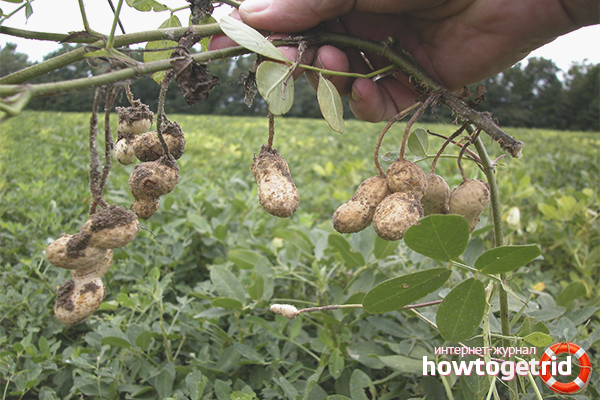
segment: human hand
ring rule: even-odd
[[[410,0],[403,1],[393,0],[245,0],[239,8],[239,18],[256,29],[283,33],[297,32],[311,28],[324,21],[329,30],[381,41],[392,38],[403,48],[413,55],[417,62],[445,87],[452,90],[483,80],[504,70],[522,59],[531,51],[553,40],[558,36],[583,26],[598,23],[598,2],[594,0]],[[341,93],[350,95],[350,107],[359,119],[375,122],[388,119],[412,104],[417,95],[407,76],[397,74],[374,81],[363,78],[352,80],[340,76],[332,77],[332,81]],[[329,70],[364,73],[372,72],[361,54],[352,49],[340,49],[329,45],[305,52],[302,63]],[[375,54],[365,54],[372,66],[379,69],[389,65],[389,61]],[[228,38],[211,41],[212,48],[226,47]],[[291,59],[296,58],[294,49],[283,49],[284,54]],[[315,85],[316,75],[307,72],[308,81]]]

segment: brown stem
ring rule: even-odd
[[[459,169],[463,178],[463,181],[467,181],[467,179],[466,175],[462,166],[462,158],[468,146],[476,141],[481,131],[480,129],[477,129],[472,135],[469,139],[467,143],[464,144],[459,153],[457,161]]]
[[[449,143],[453,143],[458,144],[452,140],[461,134],[466,128],[470,124],[465,123],[456,131],[449,137],[447,138],[442,135],[436,134],[428,131],[428,133],[438,136],[442,137],[446,140],[436,155],[432,162],[430,173],[433,174],[435,173],[435,168],[438,160],[445,149]]]
[[[98,203],[99,181],[100,177],[99,166],[100,165],[96,142],[98,131],[98,111],[100,107],[101,98],[105,95],[105,87],[98,87],[95,92],[92,108],[92,115],[90,119],[90,130],[89,139],[90,155],[89,178],[89,185],[92,196],[92,202],[90,206],[89,213],[91,215],[95,213]]]
[[[110,116],[112,107],[115,99],[118,92],[118,88],[111,87],[107,95],[105,105],[105,164],[104,164],[98,190],[99,192],[99,204],[104,207],[108,204],[102,199],[102,195],[110,170],[112,157],[113,143],[110,125]]]
[[[417,101],[416,103],[407,108],[394,116],[385,126],[380,134],[375,146],[374,155],[374,161],[377,169],[380,175],[384,177],[385,173],[382,168],[379,162],[379,150],[383,139],[385,135],[392,125],[405,117],[416,108],[420,107],[422,103]]]
[[[164,109],[166,94],[170,83],[174,75],[173,70],[169,70],[165,75],[162,82],[159,97],[158,107],[157,114],[157,135],[163,149],[163,154],[166,160],[171,158],[169,149],[167,144],[162,134],[164,121],[167,119]]]
[[[439,90],[436,90],[428,95],[428,96],[423,102],[421,106],[417,110],[411,117],[406,126],[403,136],[398,158],[398,160],[403,160],[404,158],[407,140],[410,134],[410,130],[414,124],[429,106],[433,104],[440,98],[441,94]]]
[[[269,110],[268,115],[268,117],[269,129],[267,146],[269,150],[272,149],[274,138],[275,131],[274,124],[274,114],[272,114]]]
[[[126,86],[126,96],[132,107],[135,107],[136,105],[134,102],[133,94],[130,88],[130,86],[128,83]]]
[[[442,91],[442,102],[451,109],[464,120],[469,121],[474,125],[488,134],[495,141],[499,144],[501,148],[515,158],[521,158],[524,143],[515,139],[503,132],[493,120],[490,113],[484,112],[479,112],[471,108],[465,103],[446,90]]]

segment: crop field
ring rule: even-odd
[[[339,235],[332,227],[331,216],[337,207],[349,199],[362,181],[377,174],[372,151],[383,125],[347,120],[346,134],[336,134],[322,120],[276,119],[274,146],[288,163],[301,198],[298,210],[289,220],[269,216],[259,205],[256,185],[250,168],[253,156],[267,140],[267,118],[251,118],[168,115],[182,126],[187,141],[185,155],[178,161],[182,178],[173,192],[161,198],[160,207],[132,244],[114,251],[114,264],[104,279],[109,292],[101,308],[82,324],[67,328],[53,317],[56,288],[69,279],[69,272],[49,265],[43,250],[62,233],[76,233],[87,218],[91,196],[88,184],[90,114],[29,112],[0,125],[0,398],[5,399],[326,399],[447,399],[450,391],[456,399],[485,399],[490,382],[481,377],[423,376],[422,356],[435,360],[434,347],[451,346],[425,321],[434,319],[437,306],[371,315],[360,309],[308,312],[293,320],[269,312],[270,304],[283,303],[304,307],[360,303],[366,292],[387,278],[444,265],[413,252],[401,242],[384,242],[369,228],[357,234]],[[505,235],[507,244],[539,244],[542,256],[511,274],[508,285],[514,293],[509,305],[516,322],[547,331],[554,341],[573,341],[588,350],[593,365],[600,366],[600,198],[600,133],[507,129],[509,134],[526,143],[522,159],[498,158],[495,174],[500,188]],[[128,177],[134,167],[112,163],[104,199],[128,208],[134,200],[128,189]],[[469,266],[492,243],[488,209],[470,240],[462,261]],[[449,148],[435,170],[454,188],[463,180],[456,164],[456,148]],[[398,152],[405,124],[399,122],[385,137],[379,154]],[[442,299],[450,288],[473,274],[454,270],[445,287],[427,296],[423,301]],[[429,136],[430,149],[417,159],[426,172],[443,139]],[[600,374],[594,373],[586,391],[573,399],[599,398]],[[528,378],[518,377],[524,400],[538,398]],[[419,127],[448,136],[457,128],[452,125],[432,124]],[[463,161],[467,177],[485,179],[475,163]],[[486,136],[483,140],[492,158],[502,156],[498,146]],[[493,331],[500,331],[497,311],[489,320]],[[497,384],[500,398],[507,398],[505,381]],[[536,378],[537,386],[546,397],[552,393]],[[526,306],[515,297],[529,301]]]

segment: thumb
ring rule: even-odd
[[[354,2],[345,0],[307,0],[303,1],[295,0],[244,0],[239,7],[239,13],[243,21],[254,28],[273,31],[286,32],[295,32],[305,30],[315,26],[321,22],[330,19],[348,12],[353,8]]]

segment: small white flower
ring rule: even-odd
[[[274,304],[270,307],[270,311],[277,314],[280,314],[289,319],[295,319],[299,314],[299,312],[296,307],[286,304]]]

